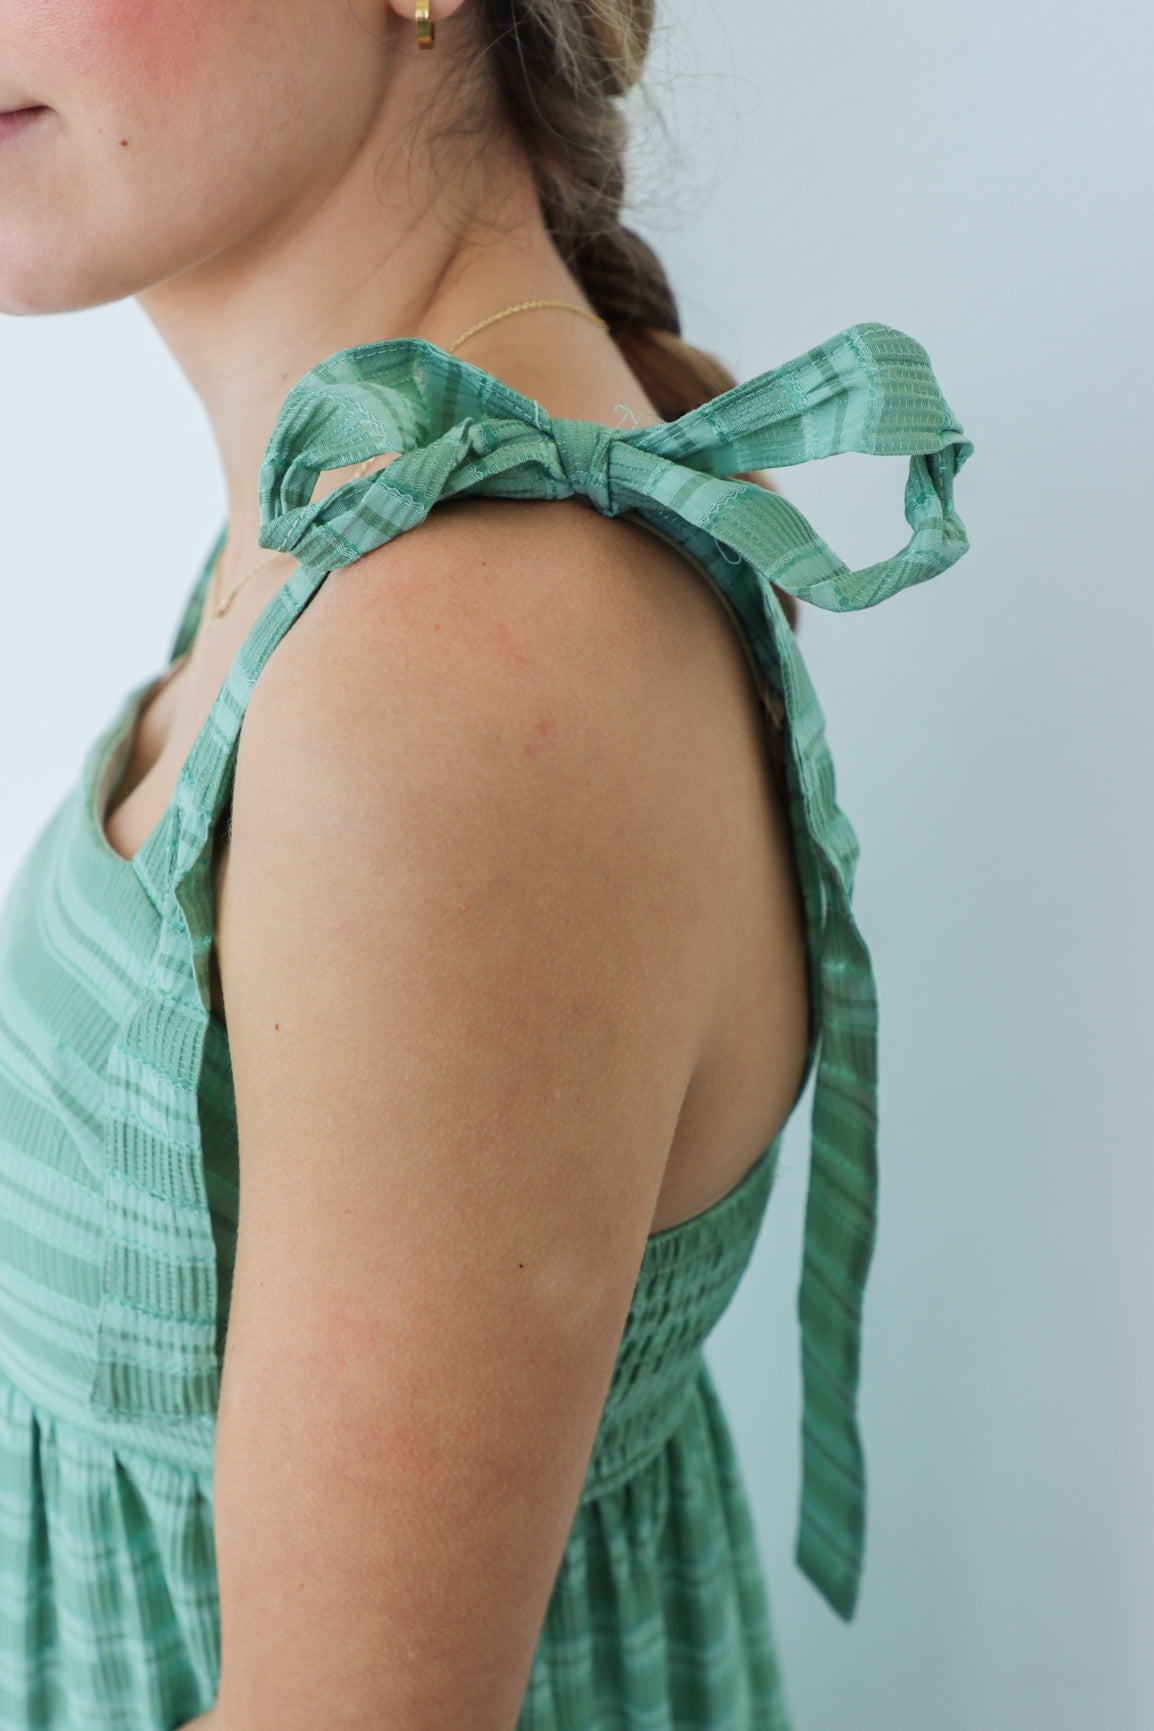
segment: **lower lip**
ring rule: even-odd
[[[41,106],[37,106],[0,114],[0,147],[23,134],[41,118],[48,113],[48,108]]]

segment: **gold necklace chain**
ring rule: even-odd
[[[211,607],[211,617],[216,618],[222,617],[228,611],[235,596],[248,580],[285,555],[281,551],[269,555],[248,571],[233,587],[223,599]],[[215,578],[223,551],[223,545],[214,563],[210,585]]]
[[[569,311],[590,321],[606,332],[610,327],[599,315],[573,303],[549,299],[537,299],[516,304],[476,322],[454,339],[445,352],[453,356],[459,347],[472,337],[500,321],[520,313],[546,309]],[[239,591],[250,579],[273,564],[279,558],[287,556],[283,551],[268,555],[244,574],[221,601],[211,605],[211,618],[220,618],[226,614]],[[216,577],[224,550],[223,543],[213,565],[209,581],[209,589]],[[376,459],[370,458],[356,469],[350,479],[358,478]]]
[[[456,338],[445,351],[452,356],[466,340],[499,321],[519,313],[546,308],[570,311],[596,324],[606,332],[609,328],[607,322],[588,309],[559,300],[539,299],[516,304],[477,322]]]

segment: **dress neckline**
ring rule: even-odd
[[[127,869],[148,888],[149,874],[141,874],[140,866],[149,864],[163,834],[171,823],[179,785],[188,764],[197,751],[209,720],[207,716],[178,772],[173,793],[155,825],[132,856],[126,857],[112,846],[105,829],[109,809],[130,760],[143,710],[188,658],[204,608],[211,571],[227,533],[227,525],[218,534],[200,568],[183,611],[166,667],[128,692],[114,718],[93,747],[85,769],[82,789],[86,823],[93,843],[112,866]],[[231,666],[223,683],[227,684],[232,671]]]
[[[104,748],[96,753],[86,789],[86,802],[92,830],[105,852],[123,865],[132,867],[136,859],[150,848],[157,830],[166,822],[172,802],[171,798],[160,817],[133,855],[125,856],[114,847],[108,837],[107,828],[112,806],[131,759],[143,713],[146,708],[187,661],[187,652],[172,660],[161,673],[129,694],[110,729],[102,736]],[[120,762],[114,770],[113,765],[118,757]]]
[[[126,871],[139,876],[136,868],[143,855],[152,850],[162,827],[169,821],[173,801],[169,801],[159,820],[134,854],[127,858],[113,847],[105,831],[106,814],[127,768],[137,725],[145,706],[165,678],[163,672],[130,691],[124,700],[113,721],[98,738],[89,755],[82,780],[82,789],[86,826],[90,839],[104,858]]]

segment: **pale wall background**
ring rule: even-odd
[[[797,1280],[808,1126],[799,1114],[753,1267],[710,1349],[755,1504],[797,1731],[1148,1731],[1154,1720],[1154,1183],[1151,1142],[1154,619],[1146,433],[1151,389],[1151,13],[1135,0],[977,0],[953,9],[919,1],[668,0],[652,79],[678,148],[650,132],[636,185],[641,222],[663,250],[682,295],[687,332],[747,376],[780,363],[853,322],[876,319],[909,331],[928,347],[945,392],[978,447],[957,488],[974,550],[954,571],[866,616],[805,615],[802,643],[825,705],[843,802],[862,839],[858,915],[874,951],[883,1007],[883,1220],[868,1302],[863,1413],[870,1474],[870,1545],[861,1610],[848,1630],[831,1615],[791,1564],[797,1481]],[[222,493],[200,408],[134,306],[50,320],[0,321],[0,892],[126,690],[162,665],[184,596],[221,516]],[[901,463],[849,458],[782,476],[788,491],[852,564],[892,551],[901,537]]]

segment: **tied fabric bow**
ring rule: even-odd
[[[820,1030],[799,1308],[803,1367],[803,1479],[797,1555],[799,1565],[843,1618],[854,1612],[864,1554],[865,1480],[856,1413],[863,1292],[876,1232],[877,1003],[869,955],[850,912],[857,840],[838,806],[819,704],[772,586],[836,613],[871,606],[948,568],[968,549],[966,532],[953,507],[953,477],[973,450],[947,406],[922,346],[887,326],[863,323],[670,423],[626,430],[548,416],[541,407],[479,370],[422,341],[398,340],[342,351],[303,377],[283,404],[261,472],[262,547],[293,554],[309,584],[421,523],[438,502],[467,495],[540,500],[584,496],[605,516],[638,513],[697,557],[739,614],[764,674],[784,699],[792,822],[806,907],[816,1023]],[[733,476],[850,452],[911,457],[904,504],[911,539],[893,558],[851,572],[784,497]],[[320,473],[397,452],[388,466],[309,503]]]
[[[278,419],[260,475],[261,546],[290,553],[317,574],[349,563],[399,532],[417,526],[436,502],[469,494],[534,499],[585,495],[606,516],[658,505],[757,564],[766,579],[799,598],[837,613],[867,607],[943,571],[968,549],[965,530],[953,507],[953,478],[973,450],[940,393],[924,348],[885,325],[857,325],[785,366],[755,378],[673,422],[642,429],[612,429],[593,423],[550,418],[540,407],[490,376],[421,341],[400,340],[343,351],[306,375],[289,394]],[[726,478],[751,470],[782,467],[849,452],[912,457],[904,506],[913,537],[897,556],[852,573],[783,497]],[[387,469],[342,485],[314,504],[308,503],[320,472],[400,452]],[[692,485],[684,472],[721,481],[719,486]]]

